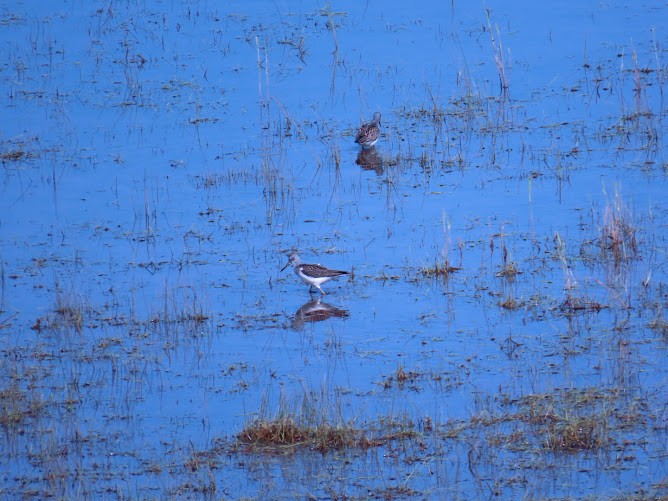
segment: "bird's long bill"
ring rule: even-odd
[[[290,262],[289,260],[287,264],[286,262],[286,265],[280,270],[281,272],[287,268],[290,264]]]

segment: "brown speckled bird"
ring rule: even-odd
[[[355,142],[361,145],[365,149],[373,147],[379,139],[380,133],[380,126],[381,116],[380,112],[375,112],[372,121],[361,126],[358,131],[355,140]]]

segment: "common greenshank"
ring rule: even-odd
[[[318,264],[308,264],[302,263],[301,259],[298,253],[294,252],[289,257],[288,263],[280,271],[285,270],[288,266],[293,265],[295,273],[300,277],[302,281],[310,286],[309,292],[312,292],[314,287],[318,289],[323,295],[326,294],[320,286],[322,284],[330,280],[349,273],[346,271],[335,270],[327,268]]]

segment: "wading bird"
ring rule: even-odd
[[[303,264],[298,253],[294,252],[289,257],[288,263],[280,271],[285,270],[289,265],[294,265],[294,271],[301,280],[310,286],[309,292],[312,292],[314,287],[318,289],[323,295],[326,294],[320,286],[322,284],[330,280],[349,273],[346,271],[335,270],[327,268],[318,264]]]

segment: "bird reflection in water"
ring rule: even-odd
[[[375,147],[370,148],[359,150],[359,152],[355,163],[365,170],[374,170],[378,176],[383,174],[383,162],[381,157],[378,153]]]
[[[330,318],[345,318],[349,317],[349,311],[337,308],[327,303],[322,302],[320,298],[318,300],[310,301],[301,306],[294,315],[292,321],[292,327],[295,329],[302,329],[307,322],[318,322],[326,320]]]

